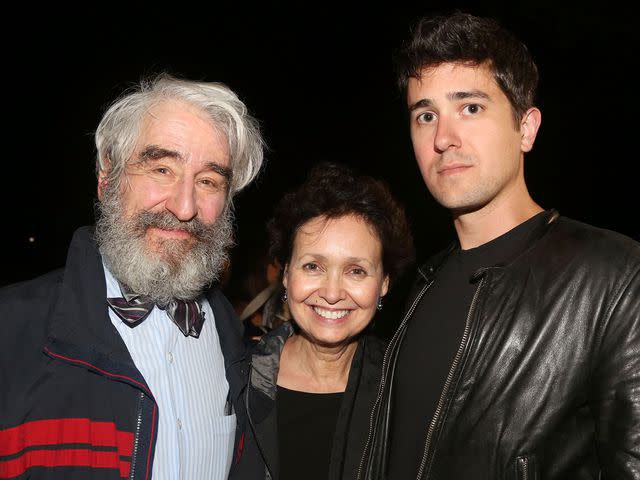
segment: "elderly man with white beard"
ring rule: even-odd
[[[72,240],[65,268],[0,290],[0,318],[3,328],[0,353],[0,478],[69,479],[220,479],[250,476],[241,471],[246,428],[241,396],[247,378],[240,324],[227,300],[216,286],[233,240],[232,197],[256,177],[263,161],[263,142],[258,125],[236,94],[223,84],[185,80],[163,73],[122,94],[107,110],[96,131],[98,194],[96,226],[78,228]]]

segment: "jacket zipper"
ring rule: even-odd
[[[131,466],[129,479],[132,480],[135,478],[135,471],[138,449],[140,441],[139,439],[142,422],[142,406],[145,394],[144,392],[140,392],[139,400],[138,405],[138,415],[136,425],[136,432],[135,432],[133,449],[131,462]]]
[[[535,465],[531,465],[530,458],[529,456],[521,456],[516,459],[516,463],[517,475],[518,480],[533,480],[536,478],[535,471]],[[532,474],[530,476],[530,469]]]
[[[382,373],[378,393],[370,415],[369,430],[362,456],[358,469],[356,479],[359,480],[362,478],[362,471],[367,453],[372,439],[374,420],[375,414],[381,401],[386,383],[385,371],[386,372],[390,353],[395,347],[399,340],[400,335],[419,302],[428,288],[434,282],[432,281],[424,286],[414,300],[395,333],[388,347],[385,351],[382,364]]]
[[[435,426],[443,407],[444,401],[450,387],[450,385],[459,362],[466,347],[470,330],[471,317],[475,309],[477,299],[480,291],[484,283],[484,277],[482,277],[472,300],[470,308],[466,319],[464,332],[459,346],[450,369],[438,402],[437,407],[429,426],[422,458],[418,472],[417,480],[422,480],[426,464]]]
[[[522,459],[522,472],[521,479],[524,480],[528,480],[528,462],[526,458]]]
[[[135,476],[136,459],[139,447],[140,439],[139,440],[142,423],[142,408],[145,393],[141,390],[138,402],[138,415],[137,419],[133,446],[130,467],[130,472],[129,479],[133,480]],[[44,351],[52,358],[59,359],[71,364],[81,364],[89,367],[89,370],[93,372],[111,379],[116,375],[99,368],[94,365],[79,359],[70,358],[58,353],[54,352],[45,344]],[[129,377],[125,377],[133,383],[137,384],[136,387],[140,388],[141,384]]]

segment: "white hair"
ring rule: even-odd
[[[212,123],[227,139],[230,157],[231,177],[229,185],[229,200],[236,193],[249,184],[258,174],[262,165],[264,144],[257,120],[249,114],[245,105],[232,90],[222,83],[214,82],[201,82],[177,78],[167,73],[161,73],[152,78],[143,80],[112,103],[103,116],[95,132],[95,143],[97,150],[96,171],[104,173],[107,183],[118,186],[127,163],[133,155],[143,119],[151,107],[167,100],[176,100],[187,103],[198,108],[210,119]]]

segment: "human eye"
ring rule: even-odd
[[[142,150],[138,156],[137,161],[132,162],[132,166],[141,172],[145,172],[147,175],[158,176],[158,177],[170,175],[178,171],[175,156],[171,151],[157,146],[148,146]]]
[[[144,170],[149,178],[153,179],[156,181],[163,183],[171,181],[174,172],[170,167],[164,164],[151,164],[147,163],[144,167]]]
[[[350,268],[349,273],[355,276],[360,277],[365,276],[367,275],[367,271],[363,268],[359,266],[355,266]]]
[[[139,161],[131,163],[128,167],[140,173],[145,173],[148,175],[164,176],[169,175],[174,171],[173,165],[165,158],[162,159],[148,158],[148,156],[143,156]]]
[[[201,186],[209,190],[218,191],[224,189],[227,183],[222,179],[215,178],[211,177],[201,177],[198,181]]]
[[[416,121],[420,124],[427,124],[431,123],[436,119],[436,115],[434,112],[430,111],[420,112],[416,117]]]
[[[307,262],[302,264],[302,271],[308,274],[313,275],[317,275],[321,273],[322,273],[322,264],[321,266],[318,262],[312,261],[311,262]]]
[[[475,103],[471,103],[473,104],[468,104],[464,106],[463,111],[464,114],[471,115],[476,115],[485,109],[482,105]]]

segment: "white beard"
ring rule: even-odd
[[[165,305],[172,299],[192,300],[214,282],[218,280],[229,259],[228,249],[233,245],[233,217],[230,207],[226,209],[212,225],[207,225],[196,219],[185,222],[179,220],[168,211],[158,212],[141,211],[130,217],[126,216],[118,190],[106,187],[102,201],[98,203],[98,219],[96,225],[96,240],[106,265],[116,278],[138,294],[147,296],[160,305]],[[165,240],[160,246],[160,252],[150,252],[145,240],[145,232],[150,226],[184,229],[193,237],[188,240]]]

